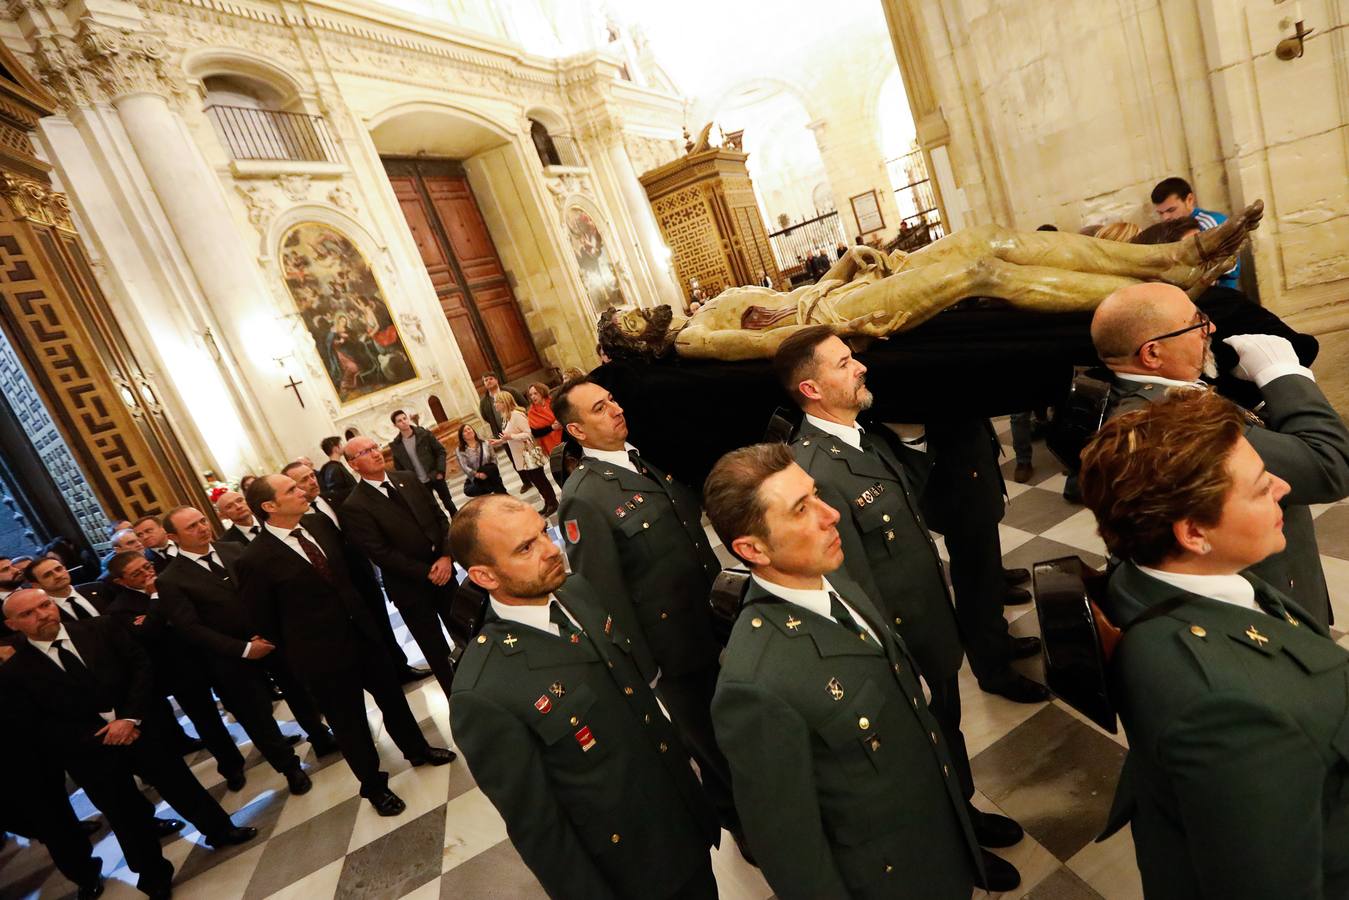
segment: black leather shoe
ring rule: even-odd
[[[104,891],[104,883],[101,876],[84,883],[78,884],[77,900],[92,900],[101,896]]]
[[[331,732],[326,730],[309,735],[309,742],[314,753],[319,757],[325,756],[339,751],[339,746]]]
[[[1020,825],[1008,817],[993,813],[987,813],[967,804],[967,808],[977,842],[983,847],[994,848],[1004,848],[1017,844],[1024,836],[1024,831]]]
[[[79,821],[78,826],[79,830],[87,836],[92,836],[98,832],[102,826],[102,820],[97,818],[87,820],[83,820]]]
[[[234,827],[218,834],[204,836],[205,843],[216,848],[224,846],[242,844],[252,840],[257,836],[257,829],[250,826]]]
[[[999,893],[1013,890],[1019,886],[1021,882],[1020,874],[1013,865],[986,850],[981,850],[984,872],[984,877],[980,877],[976,872],[974,885],[991,893]]]
[[[1031,602],[1033,598],[1030,592],[1024,588],[1012,586],[1008,586],[1005,590],[1002,602],[1004,606],[1022,605]]]
[[[1031,575],[1028,569],[1024,568],[1005,569],[1003,571],[1005,583],[1010,586],[1023,584],[1030,581]]]
[[[366,798],[380,816],[390,817],[398,815],[404,812],[406,808],[405,803],[395,794],[386,788],[382,788],[377,792],[372,794]]]
[[[1039,636],[1029,636],[1025,637],[1012,637],[1010,644],[1010,655],[1012,659],[1022,659],[1036,656],[1041,650],[1042,642]]]
[[[455,760],[458,756],[454,752],[445,748],[428,747],[424,754],[409,758],[409,761],[413,767],[417,767],[428,764],[435,766],[446,765]]]
[[[155,818],[155,826],[157,834],[161,839],[181,832],[185,827],[185,823],[180,820],[172,818]]]
[[[303,739],[299,734],[283,735],[288,745],[294,746],[301,742]]]
[[[279,686],[274,684],[270,686],[270,696],[274,702],[284,699],[284,693]]]
[[[243,789],[247,782],[247,775],[242,771],[225,774],[225,782],[228,790],[232,792],[236,792]]]
[[[205,743],[199,738],[194,739],[189,739],[179,745],[179,754],[185,756],[205,749]]]
[[[400,674],[400,682],[403,684],[410,684],[424,679],[429,677],[433,674],[431,669],[423,667],[410,666],[406,666]]]
[[[1049,691],[1044,686],[1009,669],[1001,675],[979,681],[979,687],[985,692],[999,695],[1015,702],[1024,703],[1036,703],[1048,700],[1050,696]]]
[[[157,883],[149,885],[138,883],[138,890],[145,894],[149,900],[169,900],[172,896],[172,887],[171,883]]]
[[[284,773],[287,781],[289,793],[292,795],[302,795],[309,792],[312,787],[312,782],[308,775],[298,766]]]

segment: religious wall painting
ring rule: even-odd
[[[571,206],[564,212],[564,220],[570,242],[580,271],[582,283],[593,309],[596,313],[612,306],[622,306],[625,302],[612,259],[598,227],[590,215],[579,206]]]
[[[341,403],[415,379],[416,372],[369,262],[350,238],[333,226],[318,222],[302,222],[290,228],[281,239],[280,258],[287,288],[311,337]]]

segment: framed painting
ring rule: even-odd
[[[850,198],[853,212],[858,225],[859,235],[865,235],[883,229],[885,226],[875,190],[874,189]]]
[[[571,246],[581,274],[582,283],[595,315],[608,307],[623,305],[625,301],[608,249],[598,228],[590,215],[579,206],[571,206],[565,211],[564,220]]]
[[[339,399],[343,403],[416,378],[416,371],[369,263],[351,239],[328,223],[300,222],[287,230],[280,241],[280,255],[285,283],[306,328],[312,338]]]

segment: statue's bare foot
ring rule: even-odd
[[[1262,200],[1257,199],[1245,209],[1218,226],[1198,233],[1192,238],[1193,250],[1186,254],[1193,258],[1188,261],[1205,272],[1215,263],[1236,255],[1245,241],[1248,233],[1257,227],[1263,215],[1264,205]]]

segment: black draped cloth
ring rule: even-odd
[[[1032,313],[999,306],[999,301],[974,298],[963,302],[916,328],[873,343],[857,355],[868,368],[867,381],[876,399],[870,415],[880,421],[913,423],[1003,415],[1056,403],[1067,393],[1076,367],[1100,365],[1088,335],[1091,313]],[[716,460],[731,449],[761,441],[774,411],[783,408],[794,422],[800,415],[776,382],[769,360],[725,362],[670,357],[661,361],[613,361],[593,371],[591,377],[611,391],[625,412],[632,442],[650,460],[698,490]],[[1196,303],[1215,324],[1212,346],[1220,372],[1227,373],[1236,361],[1235,352],[1220,341],[1226,336],[1251,333],[1277,334],[1289,338],[1304,365],[1310,365],[1320,348],[1314,336],[1300,334],[1238,291],[1212,287]],[[1216,387],[1227,396],[1250,407],[1260,402],[1253,385],[1223,374]]]

